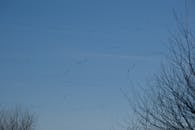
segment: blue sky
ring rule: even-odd
[[[23,0],[8,0],[6,1],[0,1],[0,102],[2,106],[11,106],[20,105],[36,113],[38,117],[37,130],[44,130],[65,129],[72,130],[107,130],[113,127],[119,129],[123,129],[119,124],[126,118],[127,114],[130,109],[128,103],[124,98],[120,90],[121,88],[131,94],[138,89],[137,83],[141,84],[146,87],[145,82],[150,81],[153,74],[159,71],[161,61],[163,56],[166,51],[166,46],[169,36],[169,31],[175,30],[175,23],[172,11],[174,7],[179,13],[184,11],[184,0],[123,0],[119,1],[115,0],[53,0],[35,0],[31,1]],[[192,13],[195,5],[194,1],[190,0],[189,8]],[[192,26],[194,26],[195,21],[191,13],[189,13]]]

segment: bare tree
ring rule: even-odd
[[[145,97],[141,99],[141,101],[135,108],[135,112],[139,115],[138,119],[140,123],[145,129],[173,130],[195,130],[195,38],[187,22],[182,23],[176,16],[178,24],[178,30],[172,37],[170,41],[170,51],[169,56],[168,63],[162,67],[162,70],[160,74],[155,76],[153,84],[149,94],[147,93]]]
[[[0,109],[0,130],[33,130],[34,128],[34,115],[31,113],[27,111],[22,111],[21,109],[15,108],[17,109],[11,110]]]

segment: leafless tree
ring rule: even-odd
[[[31,113],[27,111],[22,111],[22,109],[17,108],[13,110],[9,109],[10,110],[6,109],[0,109],[0,130],[33,130],[34,128],[34,115]]]
[[[170,45],[170,51],[168,61],[162,68],[161,73],[155,76],[153,85],[148,95],[148,92],[145,97],[141,99],[140,103],[135,107],[135,111],[139,116],[138,120],[142,126],[146,129],[152,130],[156,129],[163,130],[195,130],[195,38],[193,33],[190,29],[188,23],[184,22],[183,23],[176,17],[178,25],[178,31],[171,36]]]

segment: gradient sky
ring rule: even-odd
[[[120,130],[126,129],[120,125],[127,118],[127,114],[130,109],[129,105],[120,90],[121,89],[132,95],[138,88],[140,84],[146,87],[145,82],[151,80],[153,73],[158,72],[163,55],[166,53],[166,46],[169,36],[169,32],[175,30],[175,23],[173,15],[173,7],[180,13],[184,11],[184,0],[83,0],[0,0],[0,105],[5,107],[18,105],[28,109],[36,113],[37,117],[37,130],[108,130],[111,128],[116,128]],[[191,12],[195,12],[195,2],[190,0],[189,8]],[[193,27],[195,22],[193,15],[189,13]]]

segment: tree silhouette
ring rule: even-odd
[[[147,93],[145,97],[140,98],[140,103],[134,108],[135,112],[139,115],[138,120],[142,128],[146,129],[173,130],[195,130],[195,38],[193,33],[188,23],[187,24],[185,19],[184,22],[180,22],[177,16],[176,17],[178,27],[178,31],[171,35],[170,44],[170,51],[167,62],[162,68],[162,70],[159,74],[155,76],[154,81],[149,93]]]
[[[34,128],[34,115],[31,113],[27,111],[23,111],[20,109],[17,108],[13,110],[9,109],[11,110],[0,109],[0,130],[33,130]]]

